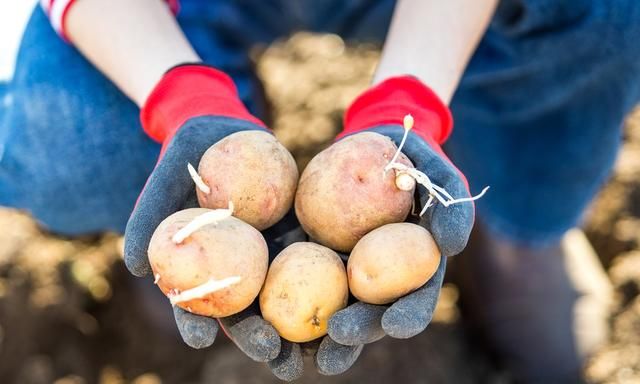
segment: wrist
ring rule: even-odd
[[[399,76],[390,78],[367,90],[358,97],[345,112],[344,123],[344,130],[339,137],[381,125],[402,125],[404,116],[410,114],[414,117],[415,124],[413,131],[429,143],[440,145],[444,143],[452,131],[453,120],[449,109],[431,89],[414,77],[410,76]]]
[[[153,139],[159,142],[165,142],[172,137],[179,128],[190,118],[201,116],[225,116],[248,121],[262,127],[266,126],[248,111],[238,96],[237,90],[231,78],[224,73],[214,68],[199,64],[189,64],[172,68],[164,75],[149,95],[141,110],[140,117],[144,131]]]

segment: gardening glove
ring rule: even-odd
[[[250,308],[238,314],[220,320],[222,330],[229,336],[244,353],[257,361],[264,361],[268,357],[267,365],[274,375],[283,381],[291,381],[300,378],[304,372],[303,356],[313,356],[315,367],[320,374],[327,375],[336,375],[342,373],[352,366],[362,351],[362,345],[348,346],[337,343],[328,336],[309,342],[300,344],[281,339],[272,327],[261,317],[257,301]],[[287,246],[297,241],[308,241],[307,236],[301,228],[292,209],[280,222],[263,232],[269,247],[270,261]],[[179,313],[191,316],[197,316],[178,309],[173,309]],[[279,347],[277,354],[273,347],[276,343]]]
[[[147,256],[147,250],[152,234],[161,221],[178,210],[198,206],[193,182],[187,170],[187,162],[196,165],[209,147],[230,134],[245,130],[266,130],[265,125],[249,113],[239,99],[233,82],[227,75],[213,68],[202,65],[182,65],[169,70],[152,92],[141,111],[142,126],[148,135],[162,144],[160,159],[143,189],[125,230],[125,264],[132,274],[142,277],[150,274],[151,270]],[[261,317],[257,302],[240,313],[219,320],[190,313],[174,306],[176,324],[185,343],[194,348],[205,348],[213,343],[219,329],[223,330],[242,351],[255,361],[266,362],[278,378],[292,380],[303,374],[302,353],[315,353],[318,371],[329,374],[338,373],[351,365],[362,348],[341,346],[328,338],[319,343],[300,346],[281,339],[274,328]],[[292,211],[277,224],[263,232],[271,259],[292,242],[307,240]]]
[[[280,379],[286,381],[292,381],[301,377],[303,373],[303,356],[313,356],[315,367],[320,374],[329,376],[341,374],[350,368],[355,362],[363,349],[363,345],[356,345],[350,346],[337,343],[327,335],[320,339],[305,343],[293,343],[283,339],[280,354],[277,358],[267,363],[273,374]]]
[[[236,132],[250,130],[266,130],[265,125],[249,113],[239,98],[233,81],[225,74],[213,68],[196,64],[190,64],[171,68],[162,78],[151,93],[141,111],[141,120],[144,131],[152,138],[162,144],[160,157],[139,198],[125,230],[125,264],[132,274],[142,277],[148,275],[151,271],[147,255],[147,250],[152,234],[161,221],[175,212],[186,208],[198,206],[194,184],[187,170],[187,163],[197,165],[204,152],[212,145],[227,136]],[[278,356],[280,349],[280,339],[275,329],[261,317],[254,306],[240,314],[219,320],[221,325],[241,350],[254,360],[266,362]],[[175,319],[180,333],[187,345],[196,348],[203,348],[212,344],[219,328],[218,322],[212,318],[195,315],[174,306]],[[284,246],[290,235],[296,233],[297,225],[286,218],[271,231],[273,236],[266,239],[271,247]]]
[[[399,146],[404,133],[403,120],[405,115],[410,114],[416,123],[409,133],[402,151],[412,162],[416,169],[426,174],[434,184],[442,187],[455,198],[469,198],[470,194],[465,177],[450,161],[440,147],[452,131],[452,118],[449,110],[436,94],[414,77],[403,76],[388,79],[365,92],[354,101],[345,114],[344,130],[338,138],[364,131],[372,131],[389,137]],[[466,245],[474,222],[474,206],[472,202],[464,202],[446,207],[434,199],[435,205],[428,208],[422,216],[412,215],[406,220],[423,226],[432,234],[441,252],[441,261],[436,273],[424,286],[389,305],[375,305],[357,302],[334,314],[329,322],[328,332],[332,339],[344,345],[359,345],[373,342],[387,335],[396,338],[410,338],[422,332],[431,321],[445,274],[446,257],[460,253]],[[417,212],[429,201],[429,192],[417,183]]]

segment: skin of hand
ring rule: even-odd
[[[433,90],[445,104],[449,103],[471,56],[488,26],[499,0],[450,0],[446,1],[430,0],[398,0],[390,27],[386,38],[381,58],[373,79],[373,85],[378,84],[388,78],[404,75],[411,75],[419,79]]]
[[[104,74],[126,95],[141,108],[154,87],[165,73],[171,68],[182,63],[193,63],[201,61],[199,57],[185,36],[166,3],[162,0],[83,0],[74,2],[65,19],[66,35],[70,40],[90,62]]]

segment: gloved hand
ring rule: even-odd
[[[389,137],[399,146],[404,133],[403,117],[409,113],[414,117],[415,127],[410,131],[402,151],[413,163],[416,168],[426,174],[433,183],[443,188],[455,198],[466,198],[470,195],[465,177],[450,161],[440,147],[452,131],[452,119],[449,110],[432,91],[417,79],[409,76],[390,78],[370,89],[357,98],[345,114],[345,128],[339,137],[363,131],[372,131]],[[328,331],[332,339],[344,345],[359,345],[373,342],[387,335],[396,338],[410,338],[422,332],[431,321],[445,273],[446,257],[460,253],[465,247],[473,225],[474,217],[474,206],[471,201],[446,207],[435,200],[435,205],[429,208],[422,217],[410,216],[407,220],[421,225],[432,234],[442,254],[441,261],[436,273],[424,286],[389,305],[375,305],[357,302],[333,315],[329,322]],[[416,187],[420,209],[426,204],[430,194],[418,183]]]
[[[178,210],[198,206],[194,184],[187,170],[187,163],[197,165],[204,152],[212,145],[230,134],[245,130],[266,130],[265,125],[249,113],[238,97],[236,89],[231,78],[216,69],[202,65],[193,64],[175,67],[167,72],[153,90],[141,111],[141,119],[144,130],[149,136],[162,144],[160,157],[140,196],[125,230],[125,264],[132,274],[140,277],[149,275],[151,270],[147,255],[147,250],[152,234],[161,221]],[[276,376],[290,381],[302,375],[302,348],[298,345],[281,340],[275,329],[260,316],[258,305],[254,303],[251,307],[238,314],[218,320],[189,313],[178,307],[174,307],[175,320],[179,331],[185,343],[194,348],[205,348],[213,343],[220,327],[246,355],[255,361],[267,362]],[[347,369],[362,349],[358,346],[343,347],[327,338],[320,343],[306,348],[316,352],[317,367],[323,373],[334,374]],[[272,258],[282,249],[294,241],[306,241],[305,234],[300,228],[294,214],[290,213],[277,224],[263,232]]]

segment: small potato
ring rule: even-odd
[[[356,245],[350,255],[347,266],[347,271],[351,293],[361,301],[372,304],[385,304],[390,303],[424,285],[435,274],[440,262],[441,254],[431,234],[425,229],[420,226],[409,223],[396,223],[385,225],[372,231],[363,237]]]
[[[177,212],[162,221],[152,236],[148,250],[148,256],[158,286],[164,294],[170,297],[208,282],[212,279],[219,280],[236,276],[240,277],[240,281],[226,288],[192,300],[176,303],[179,307],[196,314],[214,317],[225,317],[239,312],[248,307],[258,295],[266,276],[268,265],[268,250],[265,240],[259,231],[235,217],[227,217],[214,224],[209,224],[197,230],[177,245],[171,238],[196,217],[211,210],[200,208],[193,208]]]
[[[213,209],[225,208],[231,200],[235,208],[234,215],[259,230],[264,230],[277,222],[288,212],[292,205],[299,176],[296,164],[291,154],[276,139],[273,135],[263,131],[241,131],[228,136],[210,147],[201,158],[198,168],[198,173],[210,190],[208,194],[196,187],[198,200],[201,207]]]
[[[296,195],[295,210],[302,227],[314,240],[337,251],[349,252],[361,237],[372,230],[385,224],[404,221],[412,207],[415,185],[406,190],[400,190],[396,185],[396,174],[394,170],[383,171],[398,149],[388,137],[373,132],[363,132],[346,137],[321,152],[311,160],[302,174]],[[414,167],[406,156],[400,155],[396,162]]]
[[[335,252],[318,244],[306,242],[298,242],[287,247],[276,257],[270,266],[264,286],[260,294],[260,306],[264,319],[270,322],[282,337],[293,342],[304,342],[316,339],[327,334],[327,320],[336,312],[346,306],[348,297],[348,284],[343,262]]]

